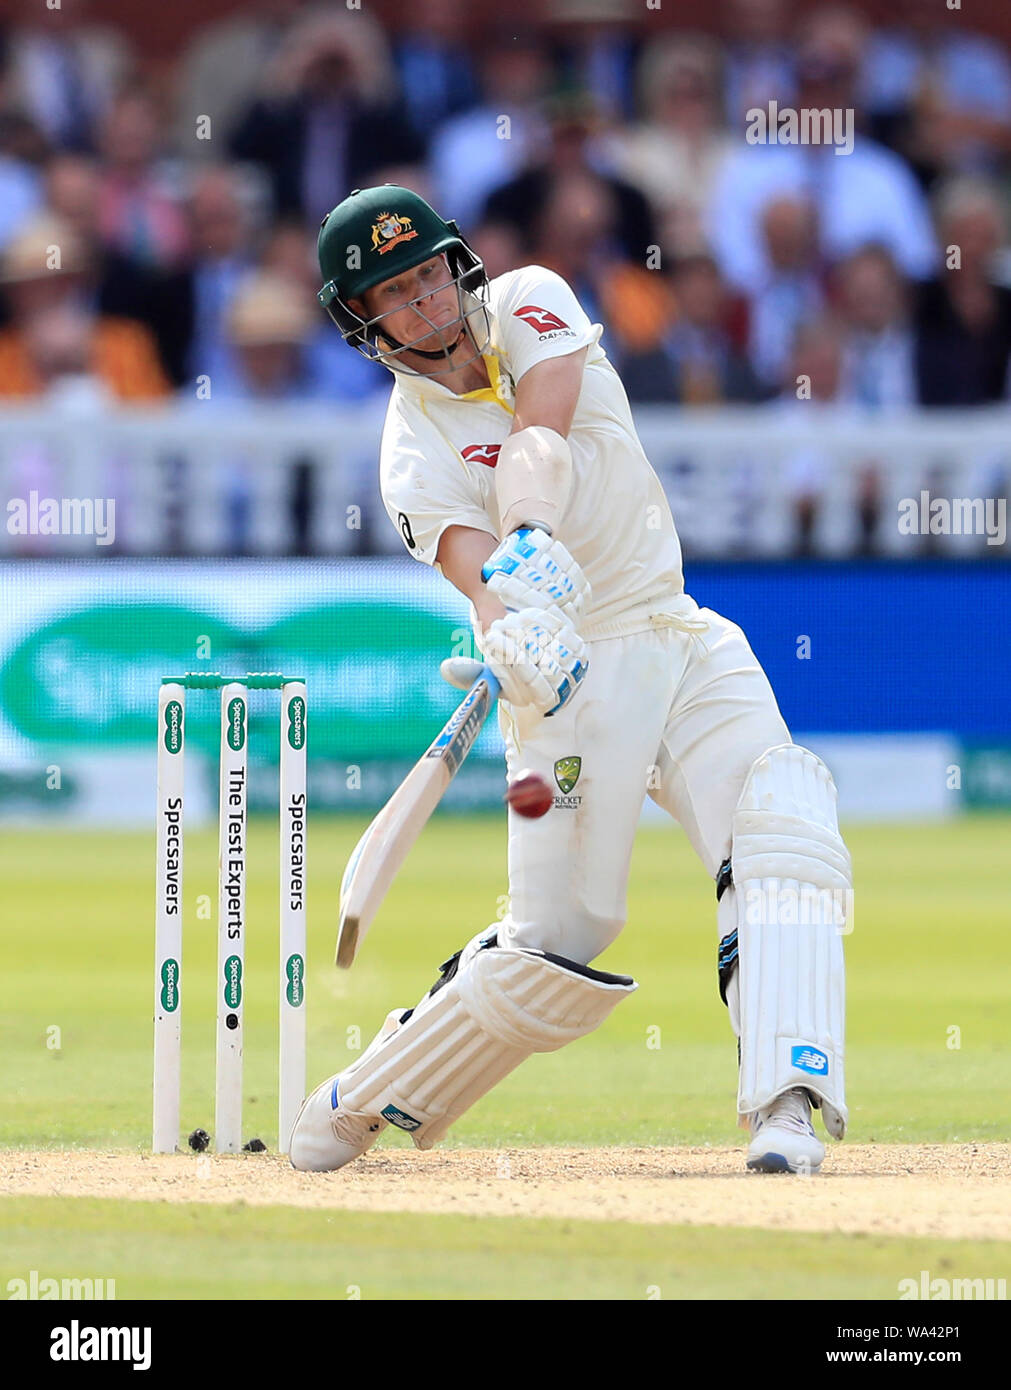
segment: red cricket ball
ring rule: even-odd
[[[553,806],[554,796],[552,789],[543,776],[531,770],[525,770],[518,773],[508,786],[505,795],[506,802],[516,813],[528,818],[540,818]]]

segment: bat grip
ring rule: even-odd
[[[488,686],[490,697],[493,702],[497,699],[500,693],[500,684],[488,665],[484,665],[479,676],[475,682],[475,686],[482,680],[486,681]]]

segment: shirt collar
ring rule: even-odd
[[[481,356],[489,376],[490,385],[460,394],[454,392],[435,377],[422,375],[413,369],[398,370],[393,373],[401,389],[410,396],[482,403],[499,404],[508,409],[502,390],[502,370],[498,357],[492,351]]]

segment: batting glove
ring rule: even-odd
[[[531,607],[545,609],[553,606],[577,624],[590,597],[590,586],[581,568],[562,542],[540,528],[521,528],[504,539],[482,567],[482,576],[488,589],[496,595],[507,609],[515,611]]]
[[[589,669],[587,647],[570,620],[554,608],[526,607],[496,620],[485,629],[480,643],[486,661],[500,683],[503,698],[517,707],[529,706],[548,716],[552,715],[572,698]]]

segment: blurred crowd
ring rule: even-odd
[[[60,393],[123,400],[354,402],[389,389],[389,375],[345,347],[316,303],[315,233],[322,215],[354,187],[389,181],[411,185],[461,225],[493,277],[516,265],[538,262],[564,275],[605,333],[604,343],[634,401],[684,404],[759,403],[790,410],[803,377],[812,399],[880,410],[910,406],[976,406],[1009,399],[1011,268],[1007,220],[1011,145],[1011,60],[1002,43],[972,31],[968,14],[929,0],[893,0],[888,27],[872,28],[857,10],[805,0],[713,0],[721,38],[643,24],[640,7],[617,0],[550,0],[548,26],[501,23],[467,44],[466,0],[413,0],[407,27],[388,34],[365,11],[286,0],[255,0],[193,32],[188,48],[156,82],[121,34],[72,15],[59,23],[43,5],[0,35],[0,398],[26,400]],[[747,143],[748,112],[774,101],[782,108],[854,111],[854,149]]]

